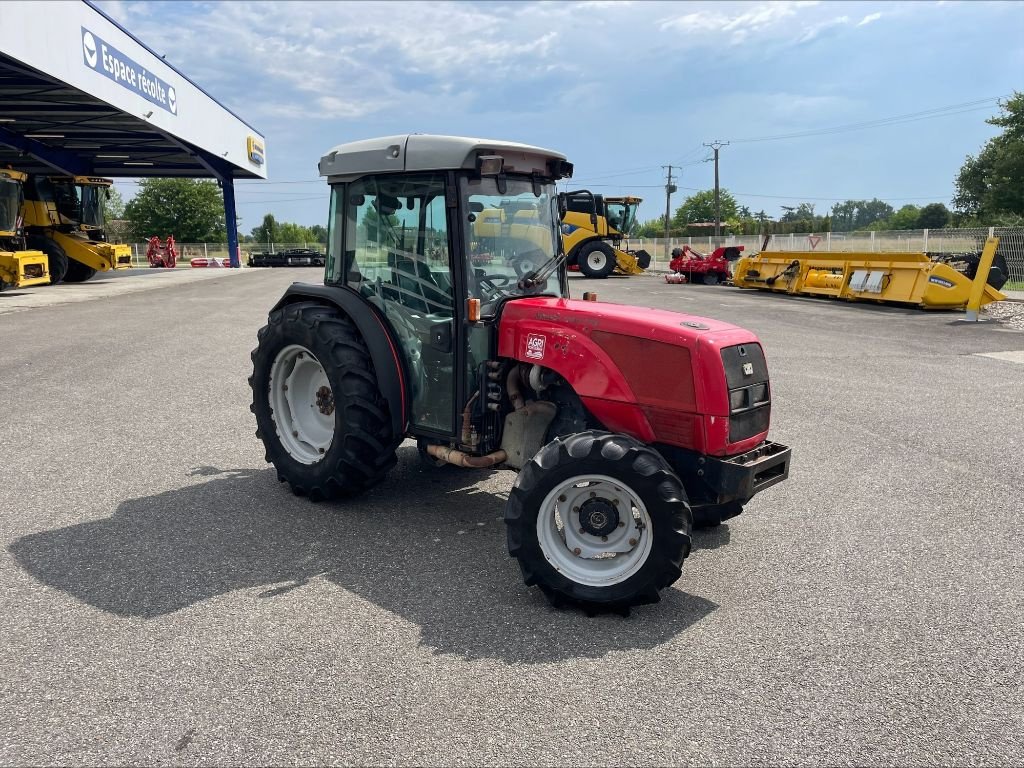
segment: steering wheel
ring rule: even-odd
[[[496,295],[506,295],[511,282],[515,279],[512,275],[498,274],[477,273],[476,278],[477,282],[481,289],[485,290],[489,293]]]

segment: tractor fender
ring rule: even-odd
[[[274,306],[272,311],[293,303],[311,301],[336,307],[354,322],[368,348],[381,392],[388,402],[394,436],[398,437],[406,434],[409,414],[409,389],[406,369],[386,320],[377,308],[353,290],[345,287],[302,283],[293,283]]]

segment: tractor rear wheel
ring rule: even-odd
[[[68,267],[64,278],[65,282],[84,282],[90,279],[96,274],[97,270],[69,257],[68,260]]]
[[[69,258],[61,247],[54,241],[46,237],[37,236],[27,238],[27,247],[42,251],[48,258],[48,268],[51,284],[57,284],[63,281],[69,268]]]
[[[510,555],[517,558],[527,586],[538,585],[554,606],[577,605],[589,614],[607,611],[626,613],[633,606],[659,601],[659,592],[680,577],[682,563],[690,551],[691,511],[681,482],[657,451],[626,435],[588,431],[553,440],[538,452],[520,472],[508,500],[505,517]]]
[[[592,241],[581,246],[576,259],[580,270],[586,277],[604,279],[614,271],[616,264],[614,250],[604,242],[598,241]]]
[[[279,480],[289,483],[293,493],[316,501],[354,495],[379,483],[396,463],[395,449],[397,441],[392,429],[388,404],[380,390],[367,347],[353,322],[334,308],[303,301],[272,311],[268,323],[258,332],[258,345],[251,355],[254,369],[249,381],[253,394],[252,411],[257,418],[257,436],[264,442],[267,460],[275,465]]]
[[[706,272],[703,277],[703,284],[710,286],[718,285],[720,281],[720,275],[715,272]]]

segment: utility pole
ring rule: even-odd
[[[719,151],[721,147],[728,146],[729,142],[722,142],[718,140],[710,143],[703,144],[713,149],[714,153],[715,193],[715,230],[714,234],[716,239],[720,237],[721,222],[720,207],[719,163]]]
[[[666,186],[665,233],[666,260],[670,254],[667,253],[669,244],[670,232],[670,202],[671,194],[677,190],[676,186],[672,182],[672,177],[673,165],[661,166],[667,168],[668,176]]]

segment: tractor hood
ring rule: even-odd
[[[735,346],[739,355],[751,354],[750,360],[765,360],[757,337],[749,331],[721,321],[657,309],[548,297],[530,297],[506,302],[500,314],[498,355],[551,369],[563,377],[607,428],[716,454],[746,450],[764,439],[764,435],[733,442],[726,437],[730,413],[729,390],[724,361],[734,353],[722,351]]]
[[[507,328],[517,326],[523,322],[537,321],[562,326],[567,329],[588,334],[596,330],[677,345],[692,346],[699,338],[712,337],[739,331],[749,339],[750,333],[728,323],[704,317],[658,309],[599,302],[547,297],[527,297],[506,302],[501,315],[501,329],[503,338]]]

